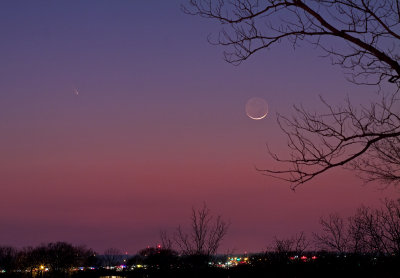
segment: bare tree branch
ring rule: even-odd
[[[368,107],[355,107],[348,99],[343,106],[334,107],[321,99],[326,109],[325,113],[310,112],[302,107],[294,106],[295,115],[291,118],[278,115],[278,123],[288,139],[289,156],[285,159],[268,149],[271,157],[286,166],[280,169],[258,169],[265,174],[290,182],[294,188],[333,168],[344,167],[358,171],[360,176],[366,181],[377,181],[387,184],[398,185],[400,181],[400,128],[398,92],[400,88],[400,13],[399,0],[232,0],[191,0],[183,8],[184,12],[219,21],[224,27],[215,39],[210,39],[211,43],[225,47],[224,57],[229,63],[239,64],[260,50],[269,48],[286,40],[295,47],[302,41],[319,48],[332,59],[333,64],[339,65],[347,72],[349,81],[359,84],[380,85],[385,80],[394,83],[394,90],[382,95],[380,102],[374,102]]]
[[[224,53],[225,59],[230,63],[239,64],[259,50],[270,47],[286,38],[295,46],[299,41],[306,40],[324,50],[330,56],[336,59],[336,62],[346,68],[351,70],[353,81],[357,82],[358,77],[366,77],[375,76],[379,81],[386,77],[400,76],[399,54],[400,24],[398,17],[398,3],[394,0],[370,0],[366,1],[356,0],[269,0],[262,1],[252,0],[235,0],[231,1],[215,0],[190,0],[188,5],[183,6],[183,11],[189,14],[217,20],[226,27],[218,35],[217,39],[210,42],[229,48]],[[347,44],[342,43],[343,49],[327,47],[333,43],[322,39],[326,37],[336,39]]]
[[[326,108],[326,113],[320,114],[308,111],[302,107],[294,107],[296,114],[291,118],[283,116],[278,116],[278,122],[281,128],[288,138],[289,158],[283,159],[268,148],[269,154],[277,161],[285,164],[285,170],[258,169],[267,175],[276,177],[292,183],[294,188],[333,168],[342,166],[359,171],[361,176],[367,181],[377,180],[385,183],[400,184],[400,154],[399,150],[400,124],[399,114],[392,108],[400,105],[396,93],[389,98],[383,97],[380,103],[371,103],[370,107],[362,107],[358,109],[347,100],[346,106],[333,107],[321,98]]]

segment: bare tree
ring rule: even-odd
[[[325,218],[321,218],[320,223],[322,226],[322,234],[314,234],[317,244],[320,247],[330,251],[360,253],[387,254],[391,254],[400,255],[400,201],[389,200],[385,199],[381,207],[376,209],[363,206],[357,209],[356,213],[346,221],[336,214],[332,214]]]
[[[226,234],[228,229],[228,225],[220,216],[214,217],[212,216],[208,208],[205,203],[202,208],[198,209],[192,208],[191,223],[190,232],[185,232],[180,225],[175,234],[174,240],[181,251],[184,255],[211,256],[216,254],[219,246]]]
[[[383,232],[382,235],[385,241],[389,242],[386,244],[387,248],[387,252],[398,255],[400,254],[400,200],[395,201],[386,199],[384,202],[384,207],[376,212],[379,220],[380,218],[379,224],[382,228]]]
[[[73,246],[72,244],[65,242],[52,242],[47,244],[42,244],[36,247],[27,247],[22,249],[18,253],[16,266],[20,269],[25,269],[33,272],[35,268],[39,268],[44,267],[48,268],[50,272],[62,272],[67,273],[72,267],[85,266],[95,266],[97,263],[96,257],[94,251],[83,246]]]
[[[400,202],[392,200],[385,200],[382,207],[374,210],[370,208],[364,207],[359,208],[356,214],[350,221],[350,227],[356,227],[356,229],[351,229],[350,231],[357,230],[356,237],[352,233],[352,238],[357,240],[360,250],[364,252],[383,254],[393,254],[400,255]]]
[[[348,237],[347,230],[345,225],[345,221],[337,214],[331,214],[326,218],[321,217],[320,222],[322,229],[322,234],[315,233],[314,236],[317,244],[320,248],[338,252],[343,253],[348,251]]]
[[[302,232],[298,234],[296,234],[293,238],[294,242],[294,246],[293,250],[298,254],[301,254],[309,247],[310,243],[306,238],[305,234],[306,233]]]
[[[352,168],[358,170],[361,178],[367,182],[376,181],[386,184],[391,184],[398,185],[400,181],[400,137],[391,137],[384,140],[379,140],[379,142],[374,143],[368,151],[368,155],[359,158],[351,163]]]
[[[396,185],[400,183],[400,144],[400,118],[397,111],[393,111],[393,107],[400,104],[397,92],[388,98],[384,95],[380,103],[371,103],[369,107],[355,108],[348,99],[344,106],[333,107],[322,99],[327,111],[324,115],[308,111],[302,107],[294,107],[296,113],[292,118],[278,115],[278,122],[281,128],[288,138],[289,158],[283,159],[268,149],[270,155],[277,161],[287,163],[287,168],[278,170],[262,170],[265,174],[274,176],[291,182],[294,188],[335,167],[344,166],[348,169],[356,169],[365,181],[376,181]]]
[[[350,71],[355,82],[360,78],[371,76],[375,77],[375,85],[387,77],[393,82],[400,76],[399,53],[398,45],[400,38],[399,26],[400,10],[398,0],[254,0],[234,0],[230,1],[218,0],[190,0],[188,5],[182,8],[187,13],[217,20],[225,26],[214,43],[228,47],[224,54],[225,59],[229,62],[235,64],[240,63],[248,58],[257,51],[270,47],[287,38],[295,47],[303,40],[321,48],[339,64]],[[337,39],[340,44],[347,43],[342,48],[333,46],[333,42],[328,38]]]
[[[302,233],[297,234],[290,238],[282,239],[275,238],[275,243],[274,250],[276,253],[288,255],[294,253],[298,255],[301,255],[306,249],[309,245],[309,243],[307,240],[304,232],[300,232]]]
[[[69,270],[76,265],[78,257],[78,251],[72,244],[65,242],[53,242],[55,243],[50,243],[46,245],[47,253],[47,263],[50,268],[54,271],[65,272]]]
[[[360,217],[358,217],[361,210],[365,210],[367,208],[363,207],[362,207],[357,210],[356,216],[349,217],[348,238],[348,251],[356,254],[359,253],[369,252],[369,249],[365,241],[365,233],[363,221]]]
[[[293,241],[290,239],[281,239],[275,238],[275,243],[274,250],[276,253],[280,253],[287,254],[292,252]]]
[[[362,247],[361,251],[362,250],[371,253],[379,253],[377,254],[387,253],[386,242],[383,241],[383,231],[380,225],[380,220],[378,217],[377,211],[367,207],[362,207],[357,210],[357,212],[352,220],[358,225],[359,231],[359,242]]]
[[[17,261],[17,251],[14,247],[8,246],[0,246],[0,268],[1,270],[5,270],[8,272],[14,268]]]
[[[161,244],[161,248],[166,249],[172,249],[173,242],[171,238],[168,235],[167,231],[165,230],[161,230],[160,233]]]
[[[121,261],[121,258],[122,254],[120,250],[115,248],[109,248],[105,250],[103,256],[103,261],[105,266],[110,267],[118,265]]]
[[[302,41],[319,48],[337,64],[344,68],[350,81],[359,84],[380,85],[385,79],[392,83],[391,91],[383,94],[381,100],[366,107],[355,108],[347,99],[345,106],[334,107],[322,100],[326,108],[325,112],[311,112],[301,107],[294,107],[295,115],[291,118],[278,115],[279,125],[288,138],[289,156],[285,159],[270,151],[270,155],[277,161],[286,164],[283,169],[259,169],[264,173],[290,182],[294,188],[333,168],[343,166],[360,171],[361,177],[368,181],[376,181],[396,185],[400,183],[400,122],[399,111],[394,109],[400,105],[398,97],[400,73],[400,5],[398,0],[236,0],[229,1],[219,0],[190,0],[183,10],[189,14],[218,20],[224,27],[215,40],[210,37],[210,42],[225,47],[224,58],[230,63],[239,64],[260,50],[269,48],[285,40],[297,47]]]

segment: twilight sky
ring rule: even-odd
[[[350,172],[337,169],[291,192],[288,184],[262,175],[254,170],[254,166],[261,168],[273,165],[266,152],[266,142],[279,153],[285,153],[285,141],[275,121],[275,113],[290,114],[292,104],[319,109],[319,94],[334,103],[339,103],[348,93],[355,102],[364,103],[375,97],[374,89],[352,85],[346,81],[341,68],[332,66],[329,60],[317,56],[321,53],[304,45],[294,51],[287,43],[257,54],[238,67],[222,61],[222,48],[209,45],[206,39],[209,33],[216,34],[221,27],[216,22],[186,15],[180,11],[180,1],[153,0],[149,1],[16,1],[0,1],[0,243],[19,247],[60,240],[89,246],[100,252],[109,247],[114,247],[130,253],[159,242],[159,230],[164,229],[171,232],[179,225],[188,226],[191,206],[200,207],[205,201],[210,209],[231,222],[230,230],[219,251],[261,251],[269,245],[274,237],[287,237],[304,230],[311,238],[311,232],[318,231],[318,217],[335,211],[346,217],[362,204],[376,206],[384,196],[399,196],[398,191],[390,188],[382,191],[374,184],[364,185]],[[269,102],[270,115],[259,121],[250,120],[245,113],[245,102],[252,97],[262,97]],[[80,96],[74,94],[75,87]]]

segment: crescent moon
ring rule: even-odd
[[[256,97],[253,97],[248,100],[245,107],[246,115],[250,118],[254,120],[260,120],[266,117],[268,113],[268,105],[266,101],[264,99]]]
[[[265,116],[260,117],[256,118],[258,117],[253,117],[249,115],[247,116],[250,118],[254,120],[260,120],[266,117],[267,114],[263,115]]]

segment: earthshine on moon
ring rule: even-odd
[[[248,117],[254,120],[260,120],[264,118],[265,118],[268,113],[268,106],[267,102],[263,99],[258,97],[253,97],[248,100],[245,107],[245,110]]]

